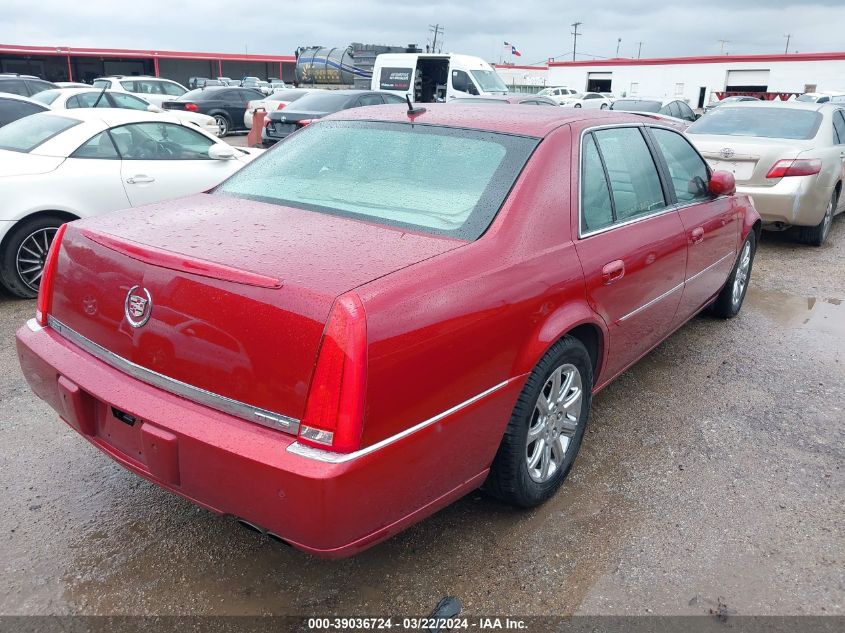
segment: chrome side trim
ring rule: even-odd
[[[707,272],[721,263],[726,259],[730,257],[736,257],[737,254],[734,252],[729,252],[718,260],[706,268],[700,271],[691,277],[686,280],[687,283],[691,282],[701,275]]]
[[[269,428],[294,434],[298,432],[299,420],[250,405],[177,380],[136,364],[111,352],[60,322],[52,316],[48,316],[48,325],[63,337],[96,358],[136,379],[166,391],[211,408]]]
[[[287,451],[306,458],[326,463],[338,464],[351,461],[372,453],[398,441],[440,421],[449,416],[475,403],[508,385],[514,378],[504,381],[428,419],[383,440],[354,452],[348,453],[338,453],[308,446],[295,442],[288,446]]]
[[[623,322],[671,295],[678,290],[683,288],[686,282],[681,282],[681,283],[670,289],[659,296],[642,305],[631,312],[621,317],[617,322],[619,323]]]

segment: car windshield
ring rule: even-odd
[[[495,71],[489,70],[472,70],[471,73],[481,89],[485,92],[494,92],[498,91],[503,92],[507,92],[508,88]]]
[[[814,110],[808,110],[769,106],[759,107],[748,107],[735,106],[718,108],[700,119],[686,130],[686,134],[703,134],[805,140],[815,137],[822,120],[822,115]]]
[[[59,90],[46,90],[35,94],[31,98],[42,103],[46,105],[50,105],[58,98],[61,93]]]
[[[290,109],[300,111],[323,112],[332,112],[340,110],[351,98],[349,94],[329,91],[319,91],[307,94],[296,101],[296,105]]]
[[[478,238],[489,226],[539,139],[479,131],[434,126],[355,121],[327,121],[313,124],[291,135],[279,150],[268,152],[224,182],[214,192],[383,224],[470,240]]]
[[[618,99],[611,105],[611,109],[616,110],[630,112],[649,112],[656,113],[660,111],[662,104],[660,101],[644,100],[634,100]]]
[[[57,116],[47,113],[38,113],[19,119],[0,128],[0,149],[28,153],[51,138],[80,123],[79,120]]]

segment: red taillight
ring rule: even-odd
[[[187,103],[185,106],[185,110],[189,111],[194,112],[198,111],[199,107],[194,103]]]
[[[43,326],[47,326],[47,317],[50,312],[52,304],[53,286],[59,251],[64,234],[66,229],[66,225],[61,225],[58,229],[53,239],[44,264],[42,275],[40,282],[36,308],[36,319],[39,324]]]
[[[302,443],[339,452],[351,452],[359,447],[363,428],[364,396],[366,381],[367,349],[366,318],[363,305],[355,292],[349,292],[339,297],[332,307],[322,341],[299,432],[299,439]]]
[[[314,122],[317,119],[305,119],[297,122],[297,125],[304,127]]]
[[[822,164],[820,160],[816,159],[783,159],[774,164],[767,174],[765,178],[773,179],[791,176],[804,176],[816,174],[821,171]]]
[[[283,109],[284,109],[287,104],[288,103],[283,102],[279,102],[277,106],[277,111]]]

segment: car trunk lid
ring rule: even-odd
[[[71,224],[64,238],[56,272],[51,317],[109,354],[162,377],[247,406],[246,413],[277,414],[279,418],[301,418],[325,322],[336,296],[367,282],[464,244],[459,240],[415,234],[345,218],[220,195],[203,195],[107,215]]]
[[[809,148],[809,144],[798,141],[789,141],[782,139],[754,138],[746,138],[734,136],[709,136],[705,139],[692,135],[695,145],[713,169],[730,171],[734,174],[737,184],[751,186],[771,186],[777,183],[779,179],[769,179],[765,177],[773,165],[780,160],[796,158]]]

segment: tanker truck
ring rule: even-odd
[[[417,53],[422,51],[413,44],[406,46],[394,46],[353,43],[345,47],[331,47],[311,46],[298,48],[295,53],[297,61],[295,72],[298,87],[341,88],[369,89],[376,57],[384,53]]]

